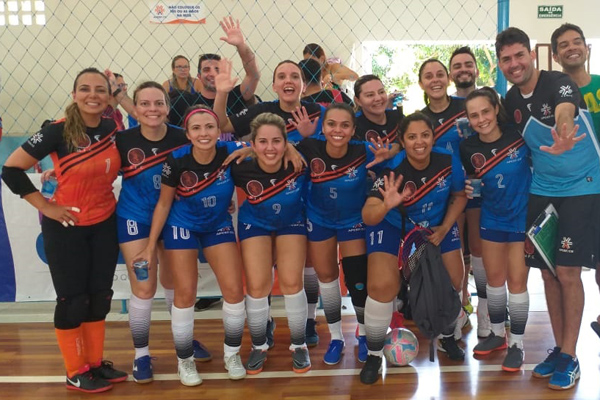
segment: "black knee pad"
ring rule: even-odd
[[[87,294],[82,294],[72,297],[61,297],[57,298],[57,304],[55,309],[54,320],[55,327],[58,329],[73,329],[79,327],[81,323],[85,321],[88,315],[90,302]]]
[[[343,257],[342,264],[345,280],[345,284],[350,293],[353,305],[360,307],[365,307],[367,295],[367,254],[363,255],[347,257]]]
[[[113,292],[112,290],[106,290],[97,292],[90,295],[90,304],[88,316],[87,321],[91,322],[104,320],[106,316],[110,311]]]

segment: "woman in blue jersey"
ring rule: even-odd
[[[164,250],[161,238],[157,246],[157,252],[149,261],[149,272],[147,280],[138,280],[132,267],[133,258],[147,246],[153,212],[159,196],[162,164],[171,151],[190,142],[182,129],[166,123],[169,107],[167,94],[162,86],[156,82],[148,81],[139,85],[134,92],[133,102],[140,125],[117,134],[116,142],[121,158],[122,187],[117,206],[117,217],[119,244],[127,266],[132,292],[129,305],[129,317],[135,352],[133,372],[134,381],[141,383],[151,382],[153,377],[149,347],[149,337],[152,303],[157,287],[157,264],[160,263],[160,280],[169,312],[172,308],[174,292],[169,265],[164,256]],[[194,341],[194,356],[197,361],[210,361],[211,355],[198,341]]]
[[[243,294],[241,258],[237,247],[235,234],[228,211],[234,188],[229,169],[222,165],[226,157],[238,147],[238,143],[218,141],[220,133],[217,116],[212,110],[204,106],[194,106],[189,109],[184,119],[185,134],[192,143],[171,152],[162,166],[162,172],[160,196],[153,215],[147,246],[134,260],[152,260],[155,253],[158,239],[162,233],[165,259],[168,265],[175,266],[171,270],[174,287],[174,303],[172,309],[172,329],[178,361],[178,371],[181,382],[187,386],[195,386],[202,382],[197,372],[193,355],[194,304],[196,297],[198,275],[197,270],[198,242],[202,245],[204,255],[214,272],[224,299],[223,308],[223,319],[225,332],[224,363],[231,379],[243,379],[246,374],[239,355],[243,331],[245,307]]]
[[[324,358],[325,363],[331,365],[336,364],[340,361],[345,343],[342,335],[341,320],[341,300],[339,280],[338,245],[341,255],[346,284],[351,296],[359,324],[359,338],[358,360],[364,362],[366,358],[366,341],[363,324],[366,295],[366,252],[363,227],[360,212],[366,198],[367,188],[367,168],[390,156],[389,151],[380,138],[376,152],[370,149],[373,144],[351,140],[355,132],[356,118],[351,107],[345,104],[333,103],[326,109],[323,126],[323,137],[305,139],[295,147],[305,157],[310,169],[310,182],[306,205],[309,246],[309,254],[317,274],[326,317],[331,335],[331,341]]]
[[[421,111],[431,119],[434,126],[434,145],[445,149],[458,156],[459,152],[459,147],[462,137],[457,128],[456,120],[465,116],[464,99],[447,95],[447,91],[450,81],[448,71],[445,65],[438,60],[431,58],[422,63],[419,70],[419,84],[423,90],[426,107]],[[465,214],[460,217],[458,223],[461,236],[461,241],[464,245],[464,237],[465,215],[470,229],[468,237],[471,253],[475,256],[480,256],[480,239],[478,234],[479,220],[479,210],[480,206],[478,200],[470,200],[467,205]],[[469,296],[467,287],[468,271],[465,264],[465,277],[462,288],[461,295],[463,306],[467,306],[469,302]],[[461,328],[469,324],[468,316],[462,312],[460,320],[455,335],[456,340],[461,338]],[[484,272],[480,257],[476,257],[473,267],[475,272]]]
[[[312,368],[305,340],[305,329],[307,313],[306,295],[303,288],[303,271],[306,255],[306,227],[302,200],[306,177],[303,170],[296,172],[292,165],[284,163],[283,158],[287,143],[285,121],[273,113],[262,113],[251,122],[251,147],[255,156],[231,167],[233,178],[236,185],[244,190],[246,199],[240,208],[238,218],[238,230],[247,282],[247,314],[249,330],[252,337],[252,349],[247,364],[248,374],[257,374],[262,371],[267,355],[268,346],[266,337],[269,314],[268,296],[272,288],[272,268],[276,258],[279,284],[285,300],[285,305],[291,336],[292,366],[293,372],[302,373]]]
[[[456,220],[463,211],[467,201],[464,191],[464,172],[459,160],[444,149],[434,148],[434,129],[430,120],[425,114],[418,112],[405,117],[400,126],[400,141],[405,149],[388,162],[387,167],[377,179],[363,208],[362,215],[367,228],[368,276],[368,298],[366,302],[365,318],[369,355],[360,375],[362,383],[372,384],[377,381],[382,360],[382,353],[385,336],[392,316],[393,300],[399,291],[398,250],[402,235],[402,216],[397,206],[402,205],[411,219],[420,225],[435,231],[429,237],[429,241],[441,247],[442,258],[455,290],[460,291],[463,275],[463,263]],[[453,360],[464,360],[464,352],[457,344],[454,338],[454,323],[444,331],[438,343],[438,349],[445,352]],[[406,233],[413,227],[410,222],[406,221]]]
[[[529,302],[527,283],[529,269],[525,263],[526,218],[531,172],[529,161],[530,152],[521,136],[514,128],[497,123],[503,118],[504,112],[493,89],[485,87],[468,94],[465,105],[470,124],[477,134],[463,141],[460,146],[461,159],[468,176],[482,180],[481,199],[481,233],[484,265],[487,277],[487,300],[492,333],[472,350],[476,355],[484,355],[507,348],[507,339],[504,325],[507,300],[505,284],[508,284],[508,302],[511,320],[510,335],[508,339],[508,351],[501,368],[506,371],[519,371],[523,363],[523,336],[528,316]]]

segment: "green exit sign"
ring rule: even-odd
[[[562,18],[563,16],[563,6],[561,5],[541,5],[539,6],[538,7],[538,18]]]

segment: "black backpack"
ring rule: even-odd
[[[461,302],[458,294],[453,286],[448,273],[443,264],[439,247],[427,241],[425,249],[419,259],[417,266],[410,275],[408,296],[414,322],[422,334],[430,340],[430,361],[434,361],[434,339],[445,329],[453,323],[461,309]]]

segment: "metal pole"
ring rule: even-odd
[[[498,0],[497,7],[497,32],[500,33],[509,26],[509,10],[510,0]],[[505,96],[507,89],[507,83],[506,79],[499,69],[497,72],[496,86],[496,90],[500,95]]]

